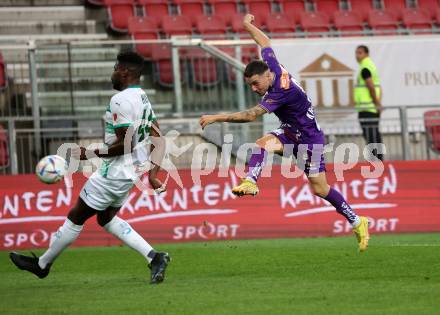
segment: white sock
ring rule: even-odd
[[[148,263],[154,258],[155,252],[151,246],[125,221],[117,216],[115,216],[112,220],[104,226],[105,230],[112,234],[125,243],[125,244],[138,252],[147,259]]]
[[[83,227],[82,225],[76,225],[68,219],[66,219],[63,225],[60,227],[51,240],[49,247],[45,253],[40,257],[38,263],[40,267],[44,269],[47,264],[51,263],[60,255],[62,251],[70,245],[79,235]]]
[[[356,215],[356,217],[353,223],[352,222],[352,227],[354,228],[356,227],[361,223],[360,218],[360,217]]]
[[[248,180],[252,182],[252,183],[256,184],[256,182],[252,177],[248,176],[247,175],[246,180]]]

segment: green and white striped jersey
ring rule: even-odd
[[[137,177],[136,170],[138,166],[144,164],[148,159],[148,147],[147,142],[150,132],[151,127],[156,118],[150,102],[145,92],[138,86],[129,86],[129,87],[113,96],[106,111],[105,118],[105,145],[109,146],[116,141],[115,129],[122,127],[132,127],[127,130],[126,138],[131,135],[131,140],[129,142],[133,148],[133,152],[118,157],[105,158],[100,170],[101,175],[107,178],[124,180],[129,179],[133,180]]]

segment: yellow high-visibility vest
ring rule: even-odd
[[[377,98],[380,99],[381,91],[380,82],[376,67],[372,60],[368,56],[360,62],[360,66],[359,71],[357,78],[357,83],[354,88],[354,98],[355,106],[358,111],[365,111],[375,113],[377,113],[377,110],[364,79],[363,79],[361,74],[363,69],[365,68],[369,70],[374,84]]]

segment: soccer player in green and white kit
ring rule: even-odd
[[[151,269],[151,283],[161,283],[164,279],[165,271],[170,260],[169,255],[163,252],[157,252],[125,221],[117,215],[129,192],[138,178],[136,168],[148,163],[150,156],[147,143],[150,134],[155,137],[160,137],[159,127],[152,108],[147,96],[139,85],[143,64],[143,58],[134,52],[122,52],[117,57],[117,62],[111,79],[114,89],[121,91],[113,96],[106,112],[105,144],[107,148],[105,153],[95,150],[94,154],[103,159],[103,166],[89,178],[82,189],[76,205],[70,211],[64,223],[56,233],[47,251],[39,258],[35,256],[31,257],[12,252],[9,257],[17,267],[35,274],[40,278],[44,278],[48,275],[51,266],[55,260],[79,235],[86,221],[96,214],[98,224],[130,247],[139,252],[148,262]],[[159,167],[155,163],[153,168],[149,173],[149,182],[157,192],[165,191],[165,187],[156,177]],[[129,142],[131,146],[129,152],[124,152],[124,140],[133,131],[133,135]],[[86,148],[81,148],[80,157],[81,161],[86,159]],[[128,154],[130,166],[126,158]]]

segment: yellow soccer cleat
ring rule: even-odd
[[[357,226],[353,228],[353,232],[354,232],[358,241],[359,249],[360,252],[363,252],[367,250],[369,239],[370,238],[368,229],[369,227],[369,223],[367,218],[365,217],[358,217],[360,218],[360,222]]]
[[[238,196],[251,195],[255,196],[259,191],[258,186],[250,180],[248,179],[243,179],[240,185],[237,186],[232,189],[232,192],[233,194]]]

